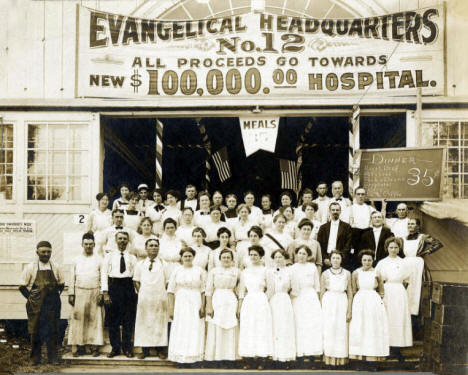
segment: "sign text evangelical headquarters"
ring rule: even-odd
[[[441,95],[444,91],[444,10],[442,6],[373,17],[350,19],[313,19],[256,13],[220,18],[174,21],[144,19],[107,13],[78,6],[78,95],[85,97],[139,98],[203,96],[248,97],[254,95],[272,96],[331,95],[361,95],[364,91],[376,94],[385,92],[414,94],[414,88],[423,87],[425,94]]]

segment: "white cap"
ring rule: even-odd
[[[143,184],[138,185],[138,186],[137,190],[139,191],[143,189],[145,189],[149,190],[149,188],[147,184],[141,183]]]

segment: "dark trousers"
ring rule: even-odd
[[[132,336],[134,329],[136,314],[136,303],[137,299],[132,280],[131,278],[109,278],[109,296],[111,299],[111,303],[108,309],[109,339],[113,350],[117,352],[124,351],[130,351],[132,348]],[[122,326],[122,336],[120,330],[120,326]]]
[[[360,267],[360,265],[358,255],[359,250],[362,236],[366,229],[352,228],[351,248],[354,249],[354,254],[349,253],[347,259],[345,268],[351,272],[355,270]]]
[[[48,304],[44,303],[41,310],[37,332],[30,335],[31,345],[31,357],[35,362],[39,362],[41,359],[41,349],[43,344],[46,344],[47,350],[48,362],[53,361],[57,359],[58,347],[59,323],[59,311],[52,310],[48,309]]]
[[[44,340],[40,334],[31,334],[31,357],[34,362],[40,362],[41,358],[41,352],[42,344],[45,343],[47,347],[47,354],[49,362],[53,361],[57,359],[57,350],[58,342],[57,335],[49,335],[49,337]]]

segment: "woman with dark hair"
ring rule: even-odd
[[[166,219],[171,218],[179,225],[181,217],[181,212],[179,208],[178,209],[179,192],[175,190],[168,190],[166,193],[166,202],[165,209],[161,217],[161,222],[164,223]]]
[[[313,230],[311,236],[311,238],[317,240],[317,237],[319,229],[321,225],[320,221],[316,220],[315,216],[317,211],[318,211],[318,207],[317,203],[313,202],[309,202],[311,203],[305,203],[301,206],[302,216],[301,221],[300,219],[299,223],[304,219],[308,219],[313,225]]]
[[[222,251],[226,249],[232,251],[229,247],[229,243],[231,236],[231,231],[225,227],[221,227],[217,232],[217,236],[219,240],[219,247],[216,249],[211,251],[209,255],[208,264],[208,271],[216,267],[222,266],[221,264],[219,256]],[[238,261],[237,256],[233,251],[233,262],[234,260],[233,266],[237,266]]]
[[[322,311],[318,295],[318,291],[320,291],[320,284],[318,272],[315,264],[307,261],[311,255],[311,251],[308,247],[303,245],[296,249],[296,258],[297,262],[290,267],[291,281],[292,290],[291,293],[295,319],[296,351],[296,355],[304,360],[313,360],[312,356],[323,355],[323,345],[322,338],[323,324]]]
[[[130,187],[127,183],[122,183],[119,187],[118,189],[120,193],[120,197],[114,200],[113,204],[112,205],[112,211],[116,209],[119,209],[124,210],[127,208],[128,204],[128,200],[130,192],[131,192]]]
[[[233,266],[234,259],[234,255],[232,251],[228,249],[223,249],[219,254],[219,258],[220,266],[214,268],[209,271],[205,290],[206,298],[207,332],[205,350],[205,361],[233,361],[238,359],[237,352],[238,316],[238,301],[235,291],[238,286],[240,276],[240,272],[238,268]]]
[[[413,345],[411,318],[409,307],[407,290],[405,288],[410,278],[410,272],[403,259],[398,256],[402,246],[403,242],[401,238],[390,237],[385,242],[384,247],[388,254],[387,257],[379,261],[376,267],[376,271],[381,277],[384,284],[384,296],[383,300],[386,308],[389,327],[389,343],[393,355],[397,357],[400,361],[404,360],[400,351],[400,347],[407,347]]]
[[[160,240],[160,249],[159,256],[166,262],[169,272],[169,276],[180,264],[180,255],[179,253],[183,245],[179,238],[175,235],[177,224],[175,220],[171,218],[167,218],[163,224],[163,228],[164,232]]]
[[[267,268],[267,295],[269,299],[272,317],[273,347],[273,360],[282,362],[293,361],[296,357],[296,342],[294,333],[295,331],[294,312],[289,294],[291,287],[291,277],[289,268],[285,266],[288,257],[288,253],[280,249],[276,249],[270,254],[274,262],[274,267]]]
[[[132,192],[129,196],[128,204],[124,212],[124,226],[133,230],[136,232],[140,224],[141,219],[143,218],[144,214],[137,209],[137,207],[140,197],[137,192]]]
[[[193,260],[193,265],[200,267],[204,270],[208,270],[208,265],[209,257],[211,250],[210,248],[203,244],[205,237],[206,239],[206,234],[204,230],[200,227],[196,227],[192,232],[192,244],[191,248],[196,252],[195,256]]]
[[[182,242],[184,247],[190,247],[193,243],[192,233],[195,228],[193,221],[194,212],[192,208],[187,205],[182,211],[180,223],[176,231],[176,235]]]
[[[143,217],[140,222],[137,233],[133,240],[133,248],[131,252],[136,256],[138,261],[145,259],[147,255],[146,244],[147,240],[152,239],[157,239],[157,236],[152,233],[152,229],[153,225],[149,217]]]
[[[239,355],[248,360],[243,369],[254,367],[262,370],[264,365],[263,360],[273,354],[272,320],[271,311],[265,291],[266,289],[266,269],[262,264],[261,260],[265,253],[262,247],[257,245],[249,247],[248,251],[251,265],[242,271],[240,279],[239,292],[239,312],[240,320],[239,343]]]
[[[308,261],[312,262],[316,264],[320,276],[322,268],[322,257],[321,248],[319,242],[311,237],[313,231],[314,225],[312,222],[305,218],[301,220],[298,226],[299,230],[297,238],[291,243],[288,250],[290,257],[294,260],[295,251],[299,246],[304,245],[308,247],[311,250],[312,254]]]
[[[324,361],[326,365],[337,366],[342,366],[348,363],[348,324],[351,319],[352,299],[353,296],[352,291],[351,276],[350,272],[342,268],[341,264],[343,259],[342,253],[334,249],[330,254],[331,267],[324,272],[321,277],[321,288],[320,295],[322,304],[323,320],[323,331]]]
[[[169,308],[169,317],[172,321],[169,343],[168,354],[168,360],[179,363],[192,363],[202,361],[204,352],[205,326],[204,322],[205,312],[205,293],[206,271],[192,263],[196,254],[195,250],[190,247],[185,247],[180,252],[182,266],[177,268],[172,274],[168,286]]]
[[[389,354],[389,332],[387,316],[384,304],[382,298],[384,295],[384,287],[380,276],[372,266],[374,258],[374,251],[365,249],[359,252],[358,256],[362,266],[353,272],[352,277],[352,281],[354,297],[352,308],[352,318],[349,329],[349,358],[373,362],[385,359]]]
[[[244,269],[251,265],[251,261],[248,249],[252,246],[263,246],[264,241],[262,240],[263,234],[262,229],[258,226],[254,225],[249,229],[247,233],[248,235],[249,241],[243,241],[239,242],[236,249],[237,257],[239,265],[239,268]],[[262,264],[267,264],[267,260],[264,256],[262,260],[261,259]]]
[[[102,254],[102,247],[106,239],[104,231],[111,226],[112,222],[112,215],[111,210],[108,209],[109,201],[109,195],[103,192],[96,195],[96,199],[98,203],[98,207],[96,209],[92,210],[86,223],[86,232],[92,232],[94,235],[96,246],[96,254]]]
[[[153,198],[154,204],[150,206],[145,208],[145,216],[150,218],[153,223],[153,233],[159,237],[162,233],[162,215],[165,210],[165,206],[162,204],[163,200],[162,189],[155,189],[152,194]]]

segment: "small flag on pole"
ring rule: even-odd
[[[280,159],[281,184],[281,189],[286,189],[297,190],[298,185],[297,172],[297,165],[295,161],[288,160],[284,159]]]
[[[232,176],[229,164],[227,149],[227,147],[224,147],[214,153],[212,157],[217,170],[221,182],[223,182],[230,178]]]

